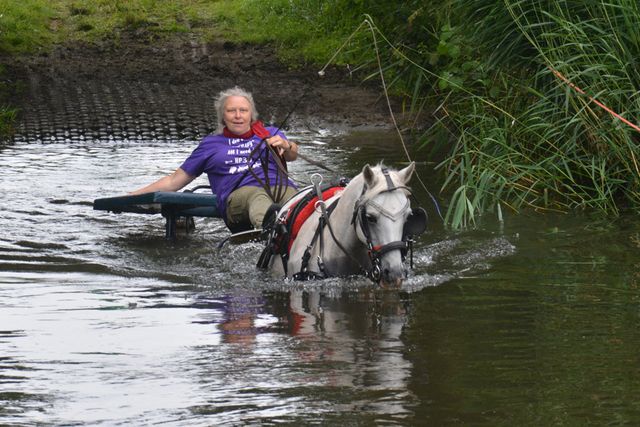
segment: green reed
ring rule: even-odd
[[[392,19],[373,14],[372,20],[377,24],[386,61],[384,72],[394,92],[405,97],[405,118],[415,117],[416,113],[429,112],[433,123],[428,129],[414,130],[427,157],[447,148],[448,154],[438,167],[446,177],[441,191],[451,195],[446,221],[453,227],[472,225],[479,214],[493,210],[501,216],[503,208],[518,210],[526,208],[541,210],[577,208],[592,208],[617,213],[622,207],[640,205],[638,131],[595,103],[600,102],[633,123],[640,122],[640,75],[636,62],[640,52],[640,15],[637,2],[629,0],[592,1],[523,0],[472,0],[416,3],[397,6],[405,12]],[[361,55],[363,69],[373,69],[371,56]],[[565,77],[585,94],[568,84],[554,71]],[[365,44],[362,49],[372,53],[371,46]]]
[[[0,140],[10,135],[14,132],[12,125],[15,119],[18,110],[13,109],[6,105],[0,105]]]
[[[470,55],[484,56],[481,62],[486,76],[490,76],[501,95],[495,99],[468,84],[464,94],[448,102],[447,125],[456,129],[448,133],[455,138],[454,147],[440,167],[446,175],[445,187],[454,192],[446,220],[454,227],[470,225],[477,215],[495,207],[507,206],[515,210],[527,207],[538,209],[591,208],[615,212],[626,206],[637,207],[640,202],[639,132],[596,104],[593,98],[634,123],[640,118],[639,88],[640,78],[636,63],[640,46],[637,30],[640,19],[637,3],[629,0],[615,0],[606,2],[504,1],[499,8],[495,2],[477,0],[468,4],[472,9],[451,11],[474,25],[461,26],[468,29],[465,40]],[[557,71],[587,94],[582,94],[551,71]],[[435,128],[424,137],[425,147],[432,143]],[[438,94],[442,98],[448,95],[444,91]]]

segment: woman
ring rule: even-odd
[[[207,173],[212,192],[218,196],[217,207],[228,228],[233,232],[262,227],[263,220],[268,209],[274,202],[282,202],[295,194],[297,190],[291,181],[279,184],[287,187],[281,200],[272,200],[253,174],[249,172],[249,166],[261,180],[265,183],[265,172],[262,166],[263,158],[253,157],[251,165],[248,158],[253,149],[267,136],[266,143],[273,147],[284,160],[291,161],[296,159],[297,145],[287,140],[284,134],[274,127],[264,128],[261,122],[257,121],[258,114],[251,94],[236,86],[220,93],[216,101],[216,109],[218,116],[218,134],[206,136],[184,163],[172,174],[161,179],[146,187],[131,193],[131,195],[157,191],[178,191],[190,183],[202,173]],[[268,181],[272,184],[277,181],[278,167],[276,161],[271,154],[267,163]],[[290,149],[285,151],[282,147]]]

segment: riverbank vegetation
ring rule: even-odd
[[[268,0],[207,1],[189,0],[33,0],[8,2],[0,7],[0,49],[10,53],[33,52],[64,41],[116,37],[124,29],[142,29],[148,37],[168,37],[179,32],[204,38],[272,44],[280,56],[294,65],[306,63],[325,64],[365,18],[375,26],[386,79],[393,93],[405,97],[405,117],[415,117],[418,112],[433,117],[429,127],[413,128],[414,140],[425,158],[444,150],[447,154],[438,166],[444,175],[443,191],[452,195],[446,220],[455,227],[472,225],[478,215],[491,210],[500,216],[505,209],[563,210],[569,208],[597,209],[616,213],[627,207],[637,208],[640,204],[639,130],[634,127],[640,120],[640,74],[636,62],[640,57],[640,11],[636,0],[564,1],[532,0],[440,0],[393,3],[385,0]],[[335,61],[361,71],[360,75],[377,78],[372,37],[367,31],[359,31]]]

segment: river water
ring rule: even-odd
[[[172,241],[164,239],[164,221],[160,216],[110,213],[92,210],[93,199],[127,193],[173,171],[197,144],[197,140],[85,138],[77,137],[42,140],[19,139],[0,146],[0,197],[0,426],[63,426],[363,425],[445,425],[530,426],[636,425],[640,424],[640,302],[638,298],[640,230],[633,212],[617,218],[579,212],[565,214],[507,213],[503,224],[490,214],[481,218],[476,230],[454,231],[445,228],[431,200],[415,179],[412,184],[430,215],[429,230],[415,243],[415,267],[400,292],[377,293],[365,278],[354,277],[302,283],[280,281],[254,267],[262,246],[258,243],[217,245],[228,234],[220,219],[196,219],[196,232]],[[305,154],[352,177],[368,162],[402,167],[402,149],[395,134],[300,128],[289,130]],[[293,176],[304,184],[317,169],[300,160],[290,165]],[[419,164],[417,173],[437,196],[433,164]],[[438,198],[441,210],[446,209],[446,197]]]

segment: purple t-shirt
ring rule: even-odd
[[[228,196],[236,188],[249,185],[256,186],[261,186],[250,172],[246,173],[249,167],[248,158],[254,147],[260,143],[261,138],[256,136],[246,139],[225,137],[222,133],[205,137],[197,147],[181,166],[184,171],[191,175],[198,176],[203,173],[207,173],[212,192],[217,195],[217,207],[222,217],[226,220],[226,205]],[[261,158],[265,157],[263,152],[254,154],[252,167],[257,176],[264,181],[264,173]],[[269,182],[272,186],[275,182],[278,170],[276,162],[270,154],[268,165]],[[272,136],[278,135],[286,139],[285,135],[274,127],[266,127]],[[288,186],[296,188],[290,180]],[[235,186],[241,180],[240,184]]]

